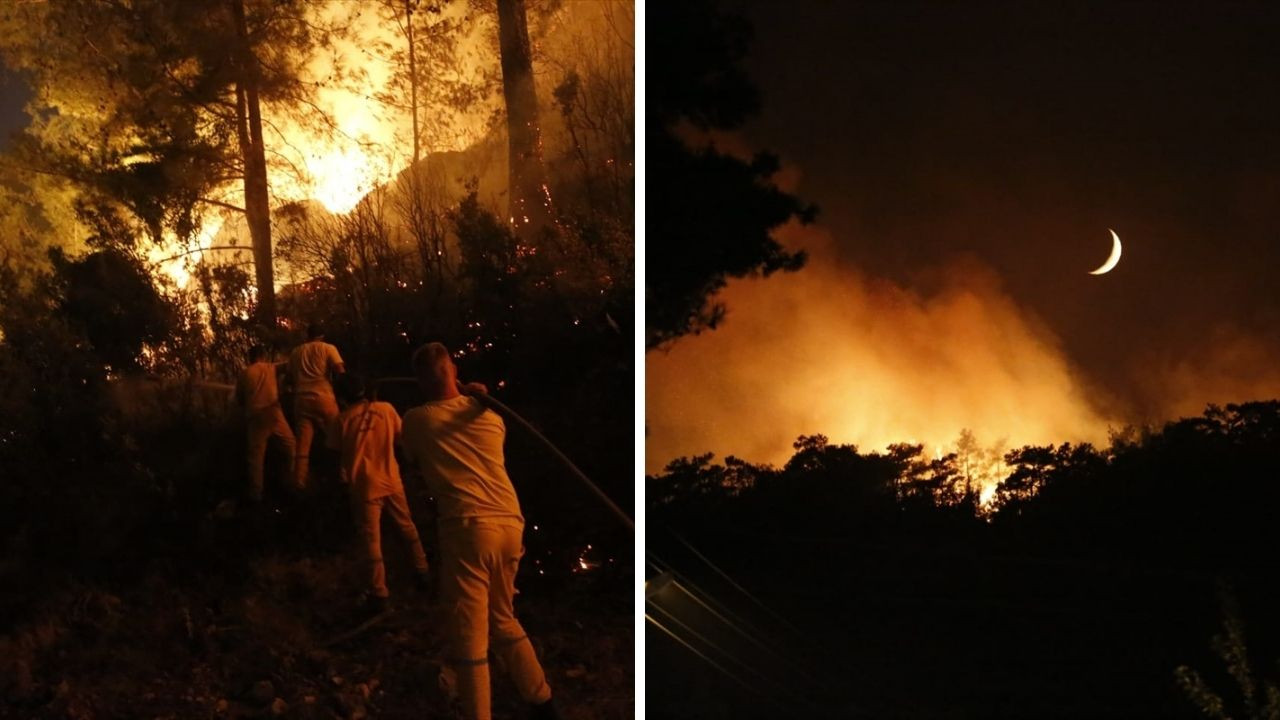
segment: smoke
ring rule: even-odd
[[[668,352],[650,352],[646,358],[646,471],[655,473],[673,458],[711,451],[755,462],[780,463],[791,455],[791,444],[800,434],[825,434],[834,442],[852,443],[867,451],[898,442],[924,443],[927,454],[950,451],[962,430],[971,430],[983,445],[1106,441],[1108,427],[1118,424],[1101,409],[1108,406],[1075,371],[1055,337],[1006,293],[994,273],[972,259],[951,260],[935,268],[937,290],[926,294],[866,276],[838,260],[831,235],[820,229],[787,226],[778,236],[785,246],[809,250],[810,262],[801,272],[732,282],[720,296],[730,310],[726,321],[718,330],[678,341]]]
[[[1133,389],[1138,409],[1134,422],[1155,423],[1170,419],[1201,414],[1209,403],[1221,405],[1233,403],[1280,398],[1280,369],[1275,360],[1280,353],[1274,342],[1234,326],[1222,325],[1206,334],[1199,346],[1181,354],[1142,352],[1132,367]]]

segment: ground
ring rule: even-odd
[[[443,618],[426,593],[413,590],[407,562],[394,537],[385,538],[392,609],[383,620],[351,636],[361,619],[358,557],[346,537],[329,538],[327,543],[275,542],[298,528],[286,516],[301,510],[225,506],[207,516],[196,533],[199,547],[155,558],[130,582],[62,580],[30,607],[24,622],[0,629],[0,718],[319,718],[328,719],[452,717],[453,706],[441,680]],[[532,638],[565,718],[605,720],[634,717],[634,650],[630,587],[625,569],[570,573],[553,580],[536,576],[525,561],[516,611]],[[494,668],[494,718],[521,718],[524,711],[502,674]],[[6,607],[23,606],[13,599],[21,589],[6,588]],[[266,538],[266,547],[255,552],[247,549]]]

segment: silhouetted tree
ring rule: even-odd
[[[554,213],[542,155],[541,130],[532,64],[533,54],[527,23],[525,0],[497,0],[498,29],[509,147],[509,215],[523,237],[534,238],[553,221]]]
[[[658,3],[647,9],[653,52],[649,58],[646,130],[647,136],[646,347],[653,349],[684,335],[715,328],[724,316],[724,307],[713,298],[730,277],[798,270],[805,261],[805,253],[786,250],[772,237],[772,231],[793,219],[810,223],[817,210],[773,185],[771,179],[780,167],[776,157],[762,152],[749,162],[723,153],[701,139],[700,134],[737,128],[758,108],[757,93],[741,65],[751,35],[746,19],[722,12],[714,0],[692,0],[688,2]]]

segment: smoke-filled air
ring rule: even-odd
[[[673,458],[710,451],[778,465],[793,453],[791,444],[798,436],[821,433],[869,451],[902,442],[924,445],[927,456],[951,453],[962,430],[970,430],[983,445],[1010,447],[1061,441],[1104,443],[1111,423],[1048,329],[1003,291],[999,277],[976,261],[954,261],[936,268],[940,290],[927,296],[860,272],[837,258],[831,248],[832,238],[822,228],[791,225],[778,233],[785,246],[810,252],[810,263],[800,272],[734,281],[721,293],[729,312],[721,327],[680,341],[647,357],[647,467],[653,473]]]

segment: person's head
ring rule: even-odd
[[[309,341],[312,341],[324,338],[325,334],[324,327],[319,323],[312,323],[308,326],[307,333],[307,337]]]
[[[456,393],[457,370],[447,349],[442,343],[434,342],[421,346],[412,356],[412,366],[419,385],[429,398],[436,399],[450,397]]]
[[[363,377],[355,373],[345,373],[337,378],[334,384],[338,399],[347,404],[355,403],[365,399],[367,395],[367,385]]]
[[[248,359],[250,363],[254,363],[264,361],[267,359],[267,355],[266,346],[259,344],[255,344],[248,350]]]

